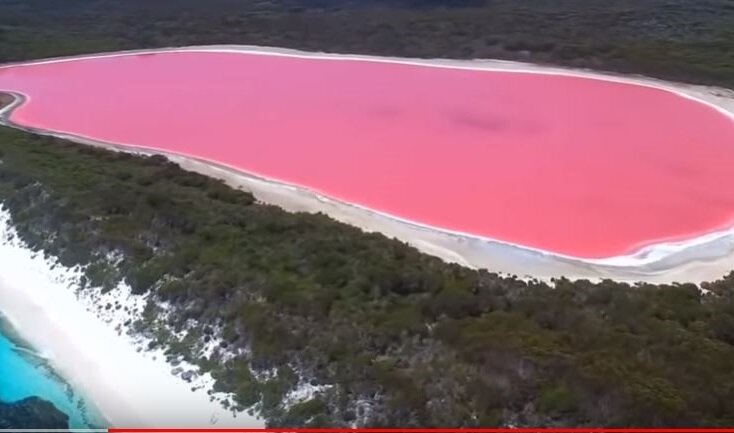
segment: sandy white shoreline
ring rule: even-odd
[[[214,401],[210,401],[205,389],[191,391],[192,385],[171,374],[171,367],[160,353],[138,351],[128,335],[118,335],[113,322],[105,323],[92,309],[88,309],[75,293],[81,273],[79,269],[68,269],[26,248],[19,240],[10,224],[9,213],[0,206],[0,256],[3,266],[0,276],[0,310],[25,341],[35,347],[68,382],[99,410],[100,414],[113,426],[128,427],[227,427],[263,427],[262,420],[240,413],[236,418]]]
[[[184,155],[123,143],[108,143],[65,131],[46,131],[14,124],[9,119],[12,110],[23,103],[28,96],[15,93],[16,101],[0,110],[0,122],[37,133],[53,135],[80,142],[129,152],[165,154],[187,169],[223,179],[234,186],[251,191],[260,201],[277,205],[289,211],[323,212],[339,220],[369,231],[377,231],[404,241],[427,253],[468,266],[506,273],[543,278],[566,276],[572,278],[612,278],[628,281],[673,282],[697,282],[719,278],[734,267],[734,227],[710,233],[683,241],[651,244],[630,255],[596,259],[567,256],[461,232],[452,231],[402,219],[357,205],[334,200],[320,193],[301,186],[287,184],[252,173],[246,173],[232,167],[188,155]],[[395,63],[431,67],[572,76],[645,86],[669,92],[705,105],[734,120],[734,92],[727,89],[668,82],[641,76],[628,76],[537,65],[510,61],[487,60],[408,59],[385,57],[315,53],[279,48],[222,45],[218,46],[186,47],[139,50],[51,59],[1,66],[0,68],[168,51],[205,51],[243,53],[321,59]]]

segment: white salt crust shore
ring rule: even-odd
[[[127,318],[139,316],[147,298],[130,294],[130,288],[124,284],[104,295],[97,289],[78,290],[83,270],[66,268],[40,253],[34,253],[21,242],[11,224],[9,212],[0,207],[0,311],[26,342],[36,349],[49,363],[113,427],[264,427],[264,421],[244,413],[235,416],[207,394],[213,383],[210,375],[199,375],[190,383],[172,374],[172,368],[162,350],[145,351],[146,340],[126,334],[123,324]],[[181,363],[181,369],[196,371],[195,367]],[[107,302],[121,307],[106,309]]]
[[[230,185],[250,191],[262,202],[277,205],[289,211],[323,212],[340,221],[405,241],[422,251],[452,262],[502,273],[542,279],[557,277],[601,279],[612,278],[623,281],[672,282],[698,282],[719,278],[734,268],[734,227],[683,241],[649,245],[630,255],[598,259],[571,257],[465,233],[447,230],[402,219],[357,205],[338,201],[305,187],[287,184],[253,173],[247,173],[214,161],[123,143],[109,143],[65,131],[50,131],[24,127],[9,120],[12,110],[30,98],[7,89],[17,100],[0,111],[0,123],[37,133],[56,136],[86,144],[143,154],[163,154],[187,169],[225,180]],[[626,76],[583,70],[550,67],[518,62],[494,60],[405,59],[399,58],[303,52],[289,49],[249,46],[221,45],[140,50],[51,59],[1,66],[0,68],[157,52],[229,52],[317,59],[344,60],[393,63],[443,68],[573,76],[650,87],[669,92],[705,105],[734,120],[734,91],[721,88],[674,83],[641,76]]]

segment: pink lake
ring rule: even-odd
[[[200,157],[279,181],[300,185],[332,197],[423,224],[577,257],[596,258],[629,254],[644,245],[664,241],[681,240],[734,225],[734,121],[708,106],[659,89],[585,78],[511,72],[476,71],[354,60],[333,60],[216,52],[163,52],[0,68],[0,88],[29,95],[28,102],[13,112],[11,120],[21,125],[76,134],[109,142],[131,144]]]

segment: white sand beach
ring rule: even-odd
[[[75,294],[80,271],[66,268],[24,247],[14,235],[7,211],[0,207],[0,256],[2,263],[0,274],[0,309],[24,340],[37,349],[64,378],[89,401],[93,403],[110,425],[120,427],[263,427],[264,421],[243,413],[234,416],[215,401],[210,401],[205,389],[191,390],[192,384],[172,375],[170,366],[160,352],[145,352],[125,334],[119,335],[112,322],[106,323]],[[124,303],[126,299],[117,297]]]

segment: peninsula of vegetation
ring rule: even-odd
[[[0,429],[12,430],[13,429],[67,429],[69,425],[68,422],[68,416],[61,412],[50,403],[36,397],[30,397],[23,400],[11,403],[0,402]]]
[[[235,412],[253,411],[270,426],[729,426],[734,424],[734,272],[703,284],[660,284],[558,279],[549,282],[501,275],[445,262],[378,233],[367,233],[321,214],[285,212],[217,179],[188,171],[163,156],[133,155],[8,128],[0,128],[0,204],[7,235],[1,243],[35,251],[57,270],[79,274],[71,289],[100,319],[119,320],[119,332],[144,344],[144,351],[163,353],[178,378],[196,388],[209,379],[211,399]],[[462,57],[508,57],[617,70],[730,87],[733,67],[724,54],[732,51],[732,5],[723,0],[631,2],[570,1],[564,2],[461,1],[454,8],[406,0],[397,3],[323,0],[312,6],[289,0],[251,2],[145,1],[73,0],[63,5],[45,0],[0,0],[0,56],[7,61],[119,49],[199,43],[248,43],[364,53]]]

